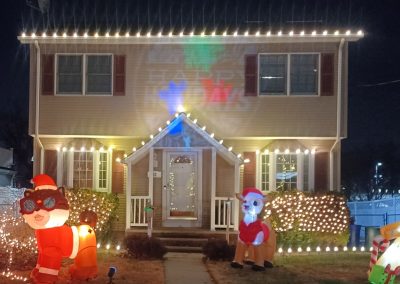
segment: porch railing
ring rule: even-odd
[[[226,197],[215,197],[215,218],[214,220],[215,228],[227,228],[228,222],[230,223],[229,227],[233,229],[234,227],[234,208],[236,200],[232,198]],[[227,204],[230,203],[230,205]]]
[[[146,205],[151,204],[151,197],[149,196],[131,196],[131,211],[130,209],[131,215],[131,226],[147,226],[148,224],[146,219],[146,215],[145,210]]]

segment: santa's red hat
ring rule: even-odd
[[[249,195],[249,196],[253,196],[255,198],[264,199],[265,197],[261,191],[259,189],[255,188],[245,188],[243,191],[242,196],[243,198]]]
[[[34,190],[48,189],[57,190],[57,186],[54,181],[51,177],[45,174],[39,174],[41,175],[36,175],[36,176],[32,178],[31,183],[35,184],[34,185]]]

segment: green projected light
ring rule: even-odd
[[[183,49],[184,49],[185,63],[188,67],[199,69],[199,70],[209,72],[213,64],[217,62],[218,58],[222,53],[224,49],[223,45],[216,44],[212,44],[196,43],[200,40],[194,38],[192,39],[188,39],[187,44],[184,44]]]

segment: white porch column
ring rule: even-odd
[[[236,161],[235,164],[235,177],[234,188],[235,194],[240,192],[240,167],[238,161]],[[234,230],[238,231],[239,225],[239,202],[236,200],[235,199],[234,206]]]
[[[131,198],[132,194],[131,193],[132,189],[131,188],[132,171],[132,166],[131,162],[128,162],[127,182],[126,189],[126,229],[130,229],[131,225],[131,211],[132,207],[131,202]]]
[[[212,148],[211,167],[211,217],[210,224],[211,228],[209,228],[213,231],[215,231],[215,207],[216,187],[216,149],[214,148]]]
[[[149,169],[148,173],[149,183],[148,193],[151,199],[151,203],[153,206],[153,191],[154,185],[153,187],[154,181],[154,148],[150,148],[149,153]]]

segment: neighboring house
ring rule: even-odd
[[[214,34],[111,34],[73,33],[24,34],[19,37],[21,44],[30,44],[30,113],[29,134],[34,137],[34,174],[44,172],[53,176],[59,185],[118,193],[121,202],[117,230],[128,230],[147,226],[143,207],[152,203],[155,208],[154,228],[189,227],[211,230],[226,228],[229,215],[233,228],[238,229],[239,206],[233,195],[244,187],[255,186],[266,192],[282,189],[295,189],[311,192],[337,191],[340,187],[340,166],[341,140],[347,137],[347,84],[348,44],[363,37],[362,32],[265,32]],[[228,212],[229,200],[233,200],[232,211]]]
[[[0,187],[13,186],[16,172],[15,171],[14,164],[13,149],[10,149],[0,148]]]

